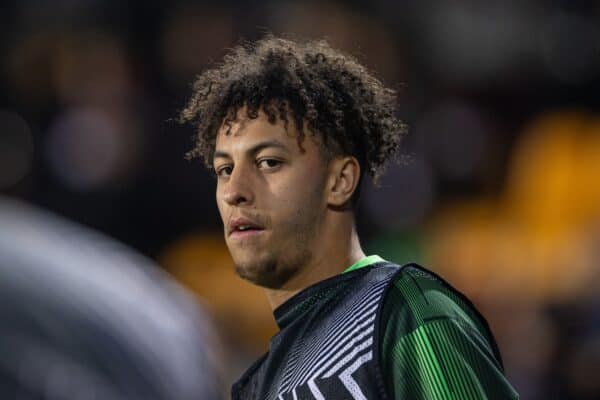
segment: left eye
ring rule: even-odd
[[[258,166],[262,168],[268,168],[266,169],[273,168],[274,168],[280,165],[281,163],[281,161],[274,159],[263,159],[258,161]]]

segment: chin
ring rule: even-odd
[[[278,260],[269,258],[260,259],[256,258],[242,260],[233,256],[236,272],[240,277],[256,285],[272,289],[279,289],[295,274],[297,269],[287,267],[281,264]]]

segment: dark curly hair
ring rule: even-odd
[[[396,96],[394,91],[386,87],[353,57],[334,49],[325,40],[311,41],[302,43],[269,35],[254,43],[244,43],[232,49],[220,65],[201,74],[194,83],[192,97],[178,118],[181,123],[193,122],[197,127],[196,145],[188,154],[188,159],[200,155],[209,167],[212,160],[217,132],[223,124],[230,128],[240,108],[246,106],[247,118],[255,119],[261,109],[273,124],[279,117],[287,125],[289,116],[299,130],[298,144],[301,148],[305,133],[303,128],[305,122],[311,135],[321,134],[324,151],[329,156],[339,154],[355,156],[361,165],[361,170],[377,180],[383,170],[385,163],[395,155],[399,148],[401,139],[405,132],[405,125],[394,115]]]

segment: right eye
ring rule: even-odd
[[[224,178],[230,176],[233,169],[233,167],[229,165],[223,165],[225,166],[221,166],[215,169],[215,172],[218,178]]]

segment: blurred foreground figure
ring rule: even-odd
[[[219,348],[208,320],[191,298],[148,260],[121,245],[98,234],[22,204],[0,198],[0,399],[179,399],[220,399]]]

